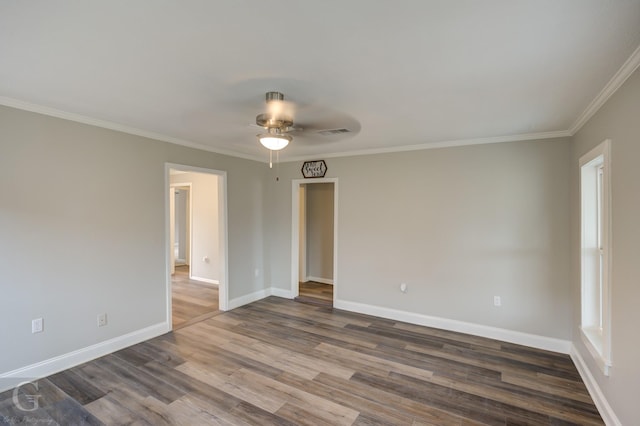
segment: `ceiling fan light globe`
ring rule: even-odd
[[[273,151],[281,150],[287,146],[292,139],[291,136],[285,135],[267,135],[257,135],[260,142],[264,147]]]

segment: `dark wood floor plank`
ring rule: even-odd
[[[396,330],[403,331],[408,331],[420,335],[424,335],[430,337],[438,337],[446,339],[448,341],[452,341],[471,344],[481,346],[497,349],[501,348],[503,342],[472,335],[434,328],[401,322],[397,322],[392,325],[388,326]]]
[[[68,395],[78,401],[81,405],[85,405],[104,396],[105,392],[97,388],[90,382],[81,377],[73,369],[69,369],[49,377],[48,379],[55,385]]]
[[[177,389],[171,384],[164,381],[153,375],[148,373],[137,367],[124,361],[115,354],[95,360],[96,365],[115,377],[119,380],[134,385],[131,387],[139,390],[139,395],[144,397],[151,396],[167,404],[181,397],[185,394]]]
[[[278,324],[278,322],[271,322],[275,325],[287,326],[291,328],[309,333],[313,335],[317,335],[319,339],[328,338],[348,344],[355,344],[364,347],[374,348],[378,345],[367,338],[363,338],[361,334],[355,333],[351,330],[344,327],[338,327],[321,324],[303,324],[299,322],[291,321],[286,324]]]
[[[174,345],[168,345],[163,341],[157,341],[144,342],[133,346],[129,349],[131,349],[150,359],[150,362],[157,362],[171,368],[185,362],[185,359],[180,354],[180,353]]]
[[[44,409],[54,421],[61,425],[95,426],[103,425],[103,423],[96,417],[88,411],[77,401],[71,398],[67,398],[52,404],[45,406]]]
[[[585,385],[581,382],[559,378],[540,373],[520,372],[516,374],[512,373],[503,373],[501,379],[505,383],[509,383],[524,388],[539,392],[543,392],[553,396],[565,397],[586,403],[591,404],[592,400]]]
[[[240,316],[245,313],[269,314],[274,317],[289,318],[323,324],[338,326],[344,326],[348,324],[360,325],[365,327],[371,325],[371,318],[368,319],[363,316],[356,316],[344,315],[333,309],[328,310],[308,305],[295,303],[291,304],[290,302],[285,304],[279,303],[267,303],[263,300],[255,303],[252,307],[243,306],[235,313]]]

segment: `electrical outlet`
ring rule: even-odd
[[[405,283],[401,283],[400,286],[400,290],[402,293],[406,293],[407,291],[407,284]]]
[[[494,296],[494,306],[499,307],[501,306],[501,297],[499,296]]]
[[[97,319],[97,323],[98,327],[102,327],[107,325],[107,314],[106,313],[98,315]]]
[[[38,333],[43,332],[43,318],[32,319],[32,333]]]

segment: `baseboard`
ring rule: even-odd
[[[324,284],[333,285],[334,283],[333,279],[322,278],[313,276],[307,276],[305,282],[312,281]]]
[[[272,287],[257,291],[253,293],[230,300],[228,306],[228,311],[244,305],[260,300],[272,295],[275,296],[290,299],[294,298],[293,297],[291,290],[283,289],[281,288]]]
[[[278,288],[274,287],[271,287],[270,291],[270,295],[276,296],[282,298],[293,299],[293,295],[291,291],[292,290]]]
[[[572,343],[570,352],[570,356],[574,363],[582,379],[602,418],[607,426],[621,426],[622,424],[615,414],[605,397],[598,384],[578,350]]]
[[[570,341],[542,336],[477,324],[426,315],[360,303],[341,300],[335,300],[334,308],[410,323],[489,338],[536,348],[565,354],[569,353],[571,345]]]
[[[150,339],[169,332],[171,328],[167,321],[139,330],[68,353],[8,372],[0,374],[0,392],[11,389],[26,381],[36,380],[59,372],[73,367],[130,346]]]
[[[219,285],[219,280],[216,280],[205,278],[194,276],[190,276],[190,278],[188,279],[201,282],[215,285]]]
[[[233,299],[229,300],[228,307],[228,311],[239,307],[262,299],[267,297],[271,295],[271,291],[270,287],[265,289],[261,290]]]

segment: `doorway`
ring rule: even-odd
[[[226,173],[220,171],[173,164],[166,164],[166,189],[167,269],[167,322],[175,329],[209,318],[226,309],[228,304],[227,261],[227,220],[226,197]]]
[[[292,297],[299,301],[332,307],[337,293],[336,265],[337,253],[337,179],[314,179],[312,183],[307,180],[293,180],[292,197],[293,202],[292,211],[293,222],[292,235],[292,268],[291,289]]]

